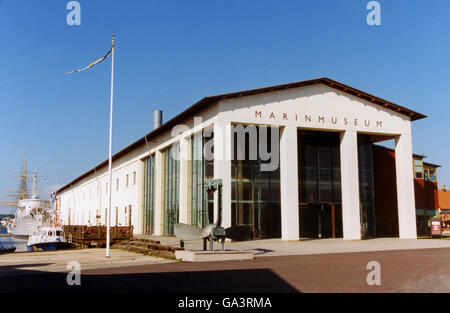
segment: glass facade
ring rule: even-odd
[[[374,176],[373,169],[373,149],[370,135],[358,134],[358,154],[359,172],[360,206],[361,232],[361,238],[367,238],[376,237],[376,225],[375,202]]]
[[[335,237],[342,237],[342,216],[341,193],[340,152],[340,133],[298,130],[298,149],[299,201],[300,237],[318,238],[333,237],[333,228]]]
[[[192,190],[191,205],[192,209],[191,214],[191,224],[200,227],[204,227],[209,223],[214,223],[214,199],[213,194],[208,196],[204,189],[205,179],[214,177],[214,162],[212,153],[203,153],[205,149],[209,149],[207,143],[212,143],[214,133],[205,131],[205,133],[201,132],[191,137],[191,158],[192,162],[191,173],[192,171],[191,182]],[[213,152],[212,149],[209,151]]]
[[[144,160],[144,200],[143,223],[143,233],[151,235],[154,229],[154,179],[155,181],[154,174],[154,155],[152,155]]]
[[[277,238],[281,237],[281,217],[280,194],[280,176],[279,165],[275,171],[261,171],[261,164],[263,163],[258,153],[255,160],[251,160],[249,153],[249,142],[257,142],[257,152],[260,148],[260,127],[255,126],[256,132],[253,139],[249,133],[245,133],[245,140],[238,142],[236,132],[233,136],[234,154],[231,165],[232,187],[232,226],[247,226],[253,233],[253,238]],[[262,142],[267,152],[271,153],[271,130],[268,126],[267,131],[267,142]],[[238,160],[238,151],[246,153],[242,156],[243,160]],[[280,145],[277,141],[276,145]]]
[[[231,226],[247,226],[255,238],[280,238],[281,234],[280,171],[278,165],[274,171],[263,171],[261,165],[268,162],[261,159],[261,150],[269,154],[273,152],[271,128],[263,126],[253,126],[253,131],[249,131],[244,125],[239,125],[246,129],[240,141],[236,130],[232,137],[233,153],[231,164]],[[341,192],[340,137],[339,132],[328,132],[304,130],[297,130],[298,143],[299,217],[300,238],[316,238],[343,237]],[[206,179],[214,177],[213,142],[214,135],[211,130],[209,135],[202,132],[191,136],[191,161],[188,173],[191,187],[189,194],[191,209],[188,213],[188,221],[193,225],[201,227],[214,222],[214,199],[205,192],[204,187]],[[376,223],[373,148],[370,135],[358,134],[358,159],[360,198],[361,232],[362,238],[376,237]],[[163,174],[163,235],[173,235],[174,225],[179,222],[180,164],[180,147],[178,142],[162,152]],[[143,234],[152,234],[154,230],[155,194],[155,159],[152,155],[144,160],[144,193]],[[250,153],[250,143],[256,143],[256,154]],[[267,128],[267,137],[263,138],[262,127]],[[274,144],[279,146],[279,141]]]
[[[179,200],[180,164],[179,160],[180,150],[179,144],[175,144],[163,151],[164,169],[164,235],[174,235],[174,226],[179,220]]]

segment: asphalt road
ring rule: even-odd
[[[0,280],[0,292],[54,292],[58,293],[85,292],[194,293],[215,293],[268,292],[272,293],[325,292],[450,292],[450,267],[448,263],[450,256],[450,248],[434,249],[346,253],[288,256],[259,257],[254,260],[198,263],[182,262],[81,270],[81,286],[69,286],[66,282],[67,272],[55,273],[18,269],[13,266],[0,269],[11,272]],[[377,261],[381,268],[381,285],[368,286],[366,278],[370,271],[366,268],[369,261]]]

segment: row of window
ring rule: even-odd
[[[71,213],[69,208],[68,224],[76,224],[92,226],[99,226],[106,225],[107,207],[104,210],[104,215],[101,214],[100,210],[95,210],[96,215],[91,215],[92,211],[86,211],[87,215],[85,218],[85,211],[77,212],[75,211]],[[112,216],[111,223],[112,226],[131,226],[132,209],[132,205],[128,205],[124,207],[123,214],[124,212],[123,218],[119,218],[119,208],[115,206],[115,215],[113,210],[111,213]],[[86,221],[86,217],[87,219],[87,224]]]
[[[131,180],[132,185],[136,185],[137,178],[135,170],[132,174],[132,182]],[[129,188],[129,174],[125,174],[125,188]],[[119,178],[116,178],[115,187],[117,192],[119,189],[119,185],[120,187],[119,181],[120,183]],[[109,185],[107,181],[105,184],[105,194],[107,194],[109,189]],[[100,196],[101,191],[101,187],[99,185],[97,188],[97,196]],[[92,191],[90,188],[88,194],[88,199],[92,199]],[[82,194],[82,199],[86,201],[86,194],[84,191]],[[78,193],[76,201],[80,201],[80,193],[79,195]],[[71,204],[71,198],[69,197],[68,202],[69,207]],[[75,197],[74,200],[75,202]]]
[[[190,184],[191,209],[188,218],[190,224],[203,227],[214,221],[213,206],[213,194],[208,195],[205,191],[204,186],[206,179],[213,177],[213,150],[209,151],[208,158],[203,155],[203,151],[208,147],[208,141],[213,139],[213,134],[210,130],[206,135],[202,132],[191,136],[191,154],[192,160],[190,170],[191,179]],[[163,173],[163,228],[164,234],[169,235],[173,234],[174,226],[179,220],[180,164],[179,159],[180,147],[178,143],[162,151],[163,165],[162,169]],[[145,234],[152,234],[154,225],[154,194],[155,182],[154,155],[150,155],[144,162],[144,199],[143,228]]]
[[[125,177],[125,188],[128,188],[129,186],[129,174],[126,174]],[[136,171],[134,171],[132,177],[132,185],[136,185]],[[120,184],[119,183],[119,178],[116,178],[116,181],[115,188],[117,192],[119,189]],[[108,182],[106,182],[105,189],[105,193],[108,193]]]
[[[426,181],[436,182],[437,181],[436,174],[436,170],[434,169],[424,168],[423,164],[423,160],[419,159],[415,159],[417,160],[414,160],[414,177],[417,179],[423,179]]]

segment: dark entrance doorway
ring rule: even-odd
[[[299,219],[300,231],[300,237],[305,238],[335,238],[342,237],[342,231],[341,210],[340,205],[335,205],[334,203],[320,202],[316,203],[312,202],[310,203],[300,203]]]
[[[262,160],[260,154],[256,155],[257,159],[253,161],[250,155],[250,143],[256,143],[256,151],[260,151],[260,145],[263,146],[264,151],[272,152],[272,128],[264,126],[258,126],[246,125],[245,140],[238,140],[238,134],[235,130],[233,137],[234,154],[231,163],[232,193],[231,210],[232,208],[232,226],[240,226],[247,227],[253,235],[253,239],[272,238],[281,238],[281,215],[280,192],[280,172],[279,167],[271,171],[261,171],[261,165],[267,161]],[[267,138],[264,140],[262,129],[266,130]],[[274,142],[274,145],[279,145],[279,142]]]
[[[305,238],[323,238],[342,237],[341,186],[340,161],[340,133],[298,130],[298,140],[299,144],[298,151],[299,169],[298,167],[299,183],[299,196],[300,202],[299,206],[300,232],[300,237]]]

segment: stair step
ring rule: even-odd
[[[173,247],[159,244],[155,242],[146,242],[134,240],[127,243],[125,244],[138,247],[142,247],[147,249],[156,250],[160,250],[170,252],[174,252],[178,250],[184,250],[183,248],[177,247]],[[123,242],[120,243],[123,244]]]
[[[158,251],[152,251],[148,253],[148,255],[156,257],[159,257],[171,259],[176,259],[175,255],[176,254],[172,252]]]
[[[160,241],[149,239],[135,239],[133,240],[138,240],[144,242],[153,243],[160,244]]]
[[[136,253],[139,253],[156,257],[159,257],[171,259],[175,259],[175,251],[180,250],[184,250],[184,248],[163,245],[158,241],[147,239],[138,239],[134,238],[130,240],[124,240],[113,245],[111,247],[115,249],[120,249]]]

